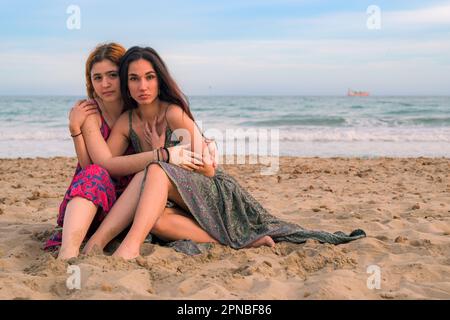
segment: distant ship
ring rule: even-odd
[[[369,92],[361,91],[354,91],[350,89],[348,89],[347,97],[348,96],[359,96],[357,97],[365,96],[369,96]]]

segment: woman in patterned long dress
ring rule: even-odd
[[[148,162],[155,159],[153,152],[143,153],[138,156],[118,157],[117,163],[121,169],[120,173],[121,177],[114,178],[102,167],[92,163],[86,148],[81,129],[86,119],[89,115],[94,124],[92,128],[98,132],[98,141],[105,142],[109,135],[113,126],[123,110],[123,103],[120,91],[120,80],[118,74],[118,64],[125,51],[121,45],[114,43],[100,45],[91,52],[86,63],[86,85],[88,97],[92,100],[79,100],[71,110],[69,118],[69,127],[79,162],[70,185],[60,206],[55,230],[45,244],[43,249],[55,251],[60,247],[58,255],[59,259],[67,259],[78,255],[81,244],[84,238],[91,235],[95,231],[130,181],[133,173],[143,169]],[[170,214],[168,219],[162,220],[170,222],[170,217],[183,213],[172,209],[164,211]],[[137,199],[137,195],[129,194],[123,199],[129,202]],[[131,145],[124,153],[128,155],[135,152]]]
[[[175,135],[193,150],[200,150],[203,155],[203,164],[198,164],[193,172],[166,162],[173,155],[161,150],[160,160],[150,163],[144,175],[140,198],[134,215],[120,218],[120,212],[115,217],[111,214],[105,219],[87,244],[88,250],[95,245],[103,246],[131,222],[131,228],[114,255],[129,259],[138,257],[140,247],[147,235],[157,224],[169,199],[188,212],[209,236],[216,241],[237,249],[250,246],[268,245],[273,247],[274,241],[287,241],[301,243],[310,238],[325,242],[338,244],[364,237],[366,233],[358,228],[349,235],[339,232],[332,233],[306,230],[295,224],[283,221],[271,215],[245,190],[230,176],[210,162],[210,154],[202,135],[195,124],[186,99],[170,76],[164,63],[157,53],[151,48],[132,47],[128,50],[120,63],[121,90],[125,105],[130,110],[128,124],[126,116],[119,120],[110,138],[112,149],[124,149],[127,145],[126,141],[131,140],[137,151],[145,151],[145,148],[138,148],[145,139],[143,122],[157,123],[160,118]],[[108,151],[97,148],[94,161],[106,166],[115,159]],[[91,153],[90,134],[88,129],[86,135],[87,146]],[[168,240],[177,240],[176,234]]]

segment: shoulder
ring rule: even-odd
[[[128,110],[126,111],[124,111],[119,117],[116,123],[117,124],[124,125],[124,124],[128,125],[129,121],[130,112],[132,111]]]
[[[166,110],[166,117],[172,117],[181,115],[184,111],[183,110],[179,105],[167,103]]]
[[[115,130],[118,130],[122,132],[128,132],[129,124],[129,116],[131,111],[130,111],[126,110],[128,111],[123,112],[118,119],[114,125],[114,128],[118,128]]]
[[[185,112],[179,105],[173,104],[168,104],[166,108],[166,114],[165,116],[169,124],[174,123],[176,123],[182,121],[186,118],[189,118]]]

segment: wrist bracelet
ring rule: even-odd
[[[163,147],[163,148],[166,152],[167,154],[167,158],[166,162],[169,163],[170,163],[170,154],[167,147]]]
[[[82,132],[79,133],[75,135],[72,135],[71,133],[71,137],[76,137],[82,134]]]
[[[167,162],[167,156],[166,151],[164,147],[161,147],[162,159],[162,161]]]

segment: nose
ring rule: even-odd
[[[101,84],[103,88],[108,88],[106,87],[110,86],[110,83],[108,79],[106,78],[108,77],[103,77],[102,80]]]
[[[139,83],[139,90],[144,91],[147,87],[147,83],[146,79],[142,79]]]

